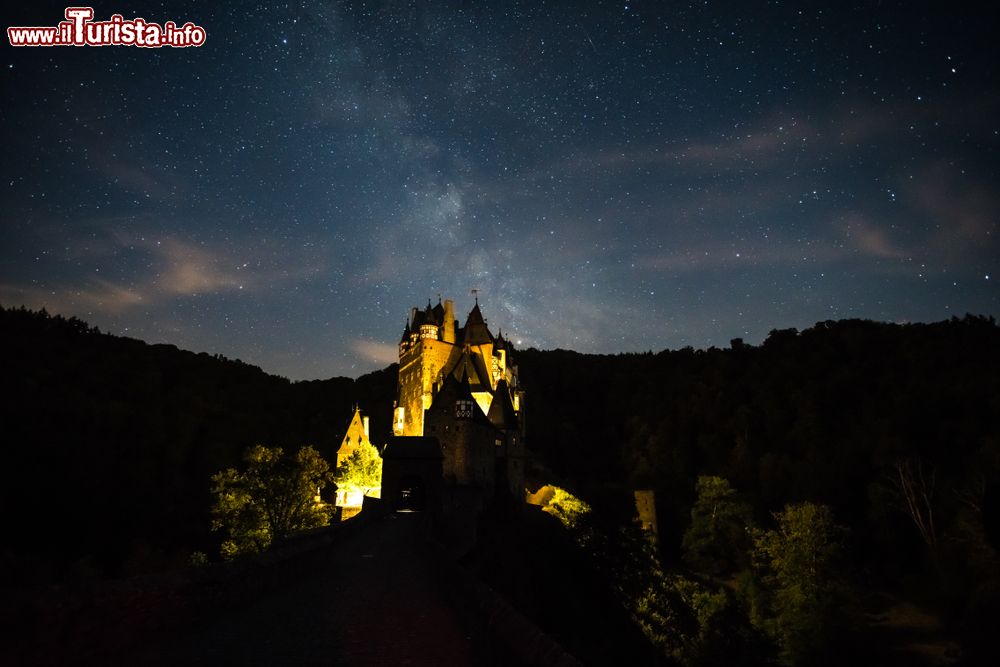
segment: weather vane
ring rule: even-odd
[[[474,296],[476,305],[478,305],[478,295],[479,289],[477,288],[471,288],[470,290],[470,294]]]

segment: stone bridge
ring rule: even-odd
[[[368,510],[347,523],[312,533],[254,561],[213,566],[181,575],[120,582],[86,600],[65,603],[62,617],[38,613],[42,626],[12,639],[13,654],[5,664],[280,665],[569,665],[580,664],[495,593],[450,559],[439,545],[428,539],[428,515],[418,512],[382,513]]]

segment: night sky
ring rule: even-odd
[[[614,352],[728,345],[735,336],[757,344],[772,330],[854,317],[901,322],[1000,313],[1000,198],[997,193],[1000,122],[996,49],[987,18],[962,3],[943,3],[934,11],[912,2],[832,3],[415,3],[292,2],[268,8],[247,3],[97,3],[97,20],[116,13],[160,23],[192,21],[208,30],[203,48],[11,48],[3,36],[0,201],[0,303],[75,315],[109,332],[237,358],[293,379],[355,376],[391,363],[410,307],[452,297],[464,322],[474,287],[492,330],[501,329],[520,346]],[[26,3],[4,11],[4,25],[56,25],[66,4]]]

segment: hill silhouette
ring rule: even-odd
[[[897,325],[858,320],[826,321],[806,330],[773,330],[761,346],[747,346],[737,338],[729,349],[663,351],[655,354],[588,355],[562,350],[543,352],[529,349],[518,354],[523,383],[529,390],[530,446],[555,473],[571,480],[625,484],[629,488],[654,487],[667,514],[659,518],[682,527],[690,510],[696,476],[709,474],[726,477],[765,514],[789,502],[808,500],[829,504],[854,527],[864,526],[874,508],[869,493],[900,457],[918,457],[936,469],[941,488],[979,488],[995,494],[1000,451],[1000,330],[992,318],[968,316],[938,323]],[[880,525],[876,532],[898,532],[896,527]],[[997,544],[996,524],[990,523],[990,538]]]
[[[785,504],[806,500],[826,504],[850,531],[850,567],[857,577],[883,585],[928,589],[928,562],[917,530],[890,496],[894,463],[916,459],[936,476],[935,512],[942,543],[937,590],[957,618],[987,619],[996,607],[996,555],[1000,540],[1000,330],[992,318],[968,316],[938,323],[897,325],[855,320],[820,323],[805,331],[776,330],[758,347],[734,339],[731,348],[609,355],[527,349],[515,356],[527,394],[528,444],[536,459],[536,475],[564,483],[621,520],[628,520],[632,488],[657,490],[661,550],[674,558],[689,520],[697,475],[725,476],[749,503],[760,522]],[[243,449],[257,443],[294,449],[309,443],[332,461],[355,402],[371,414],[373,442],[384,442],[389,434],[397,366],[363,376],[294,383],[242,362],[100,333],[80,320],[20,309],[0,310],[0,353],[3,363],[0,427],[4,449],[2,483],[4,584],[31,585],[140,573],[182,565],[194,550],[215,553],[218,537],[208,532],[208,476],[237,462]]]
[[[180,350],[171,345],[149,345],[137,340],[103,334],[79,320],[19,309],[0,310],[0,353],[3,363],[0,421],[4,451],[2,494],[5,525],[19,527],[4,531],[4,576],[19,584],[122,575],[164,569],[185,563],[193,550],[217,551],[217,537],[209,533],[209,475],[237,463],[243,449],[258,443],[295,449],[309,443],[332,461],[355,402],[371,412],[373,434],[383,441],[387,433],[396,378],[395,366],[355,380],[344,378],[293,383],[236,360]]]

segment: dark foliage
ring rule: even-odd
[[[807,331],[774,331],[759,348],[735,341],[732,348],[608,356],[529,350],[519,353],[521,382],[529,389],[530,444],[557,477],[572,480],[585,498],[581,484],[656,489],[662,548],[667,559],[679,558],[681,537],[689,524],[698,475],[723,476],[751,503],[757,523],[768,526],[771,514],[787,504],[807,501],[830,506],[837,521],[851,530],[845,562],[859,588],[893,589],[934,607],[953,620],[958,634],[983,626],[982,610],[997,608],[1000,572],[995,543],[997,519],[995,496],[1000,484],[1000,330],[992,318],[968,317],[932,324],[895,325],[856,320],[820,323]],[[934,551],[928,549],[895,480],[901,463],[922,471],[938,535]]]
[[[13,309],[0,311],[0,353],[2,360],[0,418],[4,456],[0,482],[4,528],[1,551],[5,584],[27,584],[134,573],[184,564],[192,550],[216,553],[218,536],[210,534],[210,476],[239,462],[242,452],[256,443],[284,447],[288,452],[310,444],[332,462],[356,401],[371,413],[373,436],[382,442],[390,429],[391,405],[396,379],[396,366],[353,380],[345,378],[293,383],[241,362],[103,334],[77,319]]]
[[[992,319],[969,317],[933,324],[898,325],[859,321],[823,322],[805,331],[774,331],[759,348],[735,342],[732,348],[608,356],[526,350],[516,356],[527,395],[528,443],[556,481],[567,480],[597,509],[610,508],[626,519],[633,487],[657,490],[661,550],[668,563],[679,557],[681,537],[689,524],[698,475],[722,476],[747,500],[760,526],[787,504],[807,501],[830,506],[836,521],[850,530],[844,565],[861,584],[920,592],[971,630],[990,626],[982,620],[998,607],[997,545],[1000,540],[1000,330]],[[3,571],[8,583],[38,583],[145,571],[183,563],[192,550],[215,552],[217,538],[209,533],[209,476],[237,463],[242,452],[255,443],[295,450],[309,443],[331,461],[356,401],[372,415],[372,441],[383,442],[389,433],[396,366],[359,378],[293,383],[238,361],[102,334],[81,321],[22,310],[0,311],[3,401],[0,413],[5,458],[2,467]],[[935,553],[930,554],[892,479],[902,462],[934,482]]]
[[[662,654],[649,643],[616,596],[613,579],[605,568],[610,560],[600,553],[601,559],[579,546],[572,531],[568,531],[554,518],[534,508],[530,508],[511,521],[485,522],[477,539],[477,546],[463,559],[466,565],[570,652],[588,665],[641,665],[658,666],[668,664]]]
[[[698,474],[722,476],[752,501],[761,519],[790,502],[813,501],[831,505],[840,520],[858,526],[874,522],[870,498],[872,485],[884,483],[898,459],[915,454],[938,469],[938,477],[958,489],[969,483],[987,454],[1000,446],[1000,330],[991,319],[969,317],[930,325],[895,325],[853,320],[821,323],[806,331],[773,331],[762,346],[607,356],[530,350],[518,353],[522,383],[529,388],[530,445],[556,474],[574,479],[599,479],[632,487],[655,486],[668,524],[687,525]],[[682,530],[674,535],[676,550]]]

